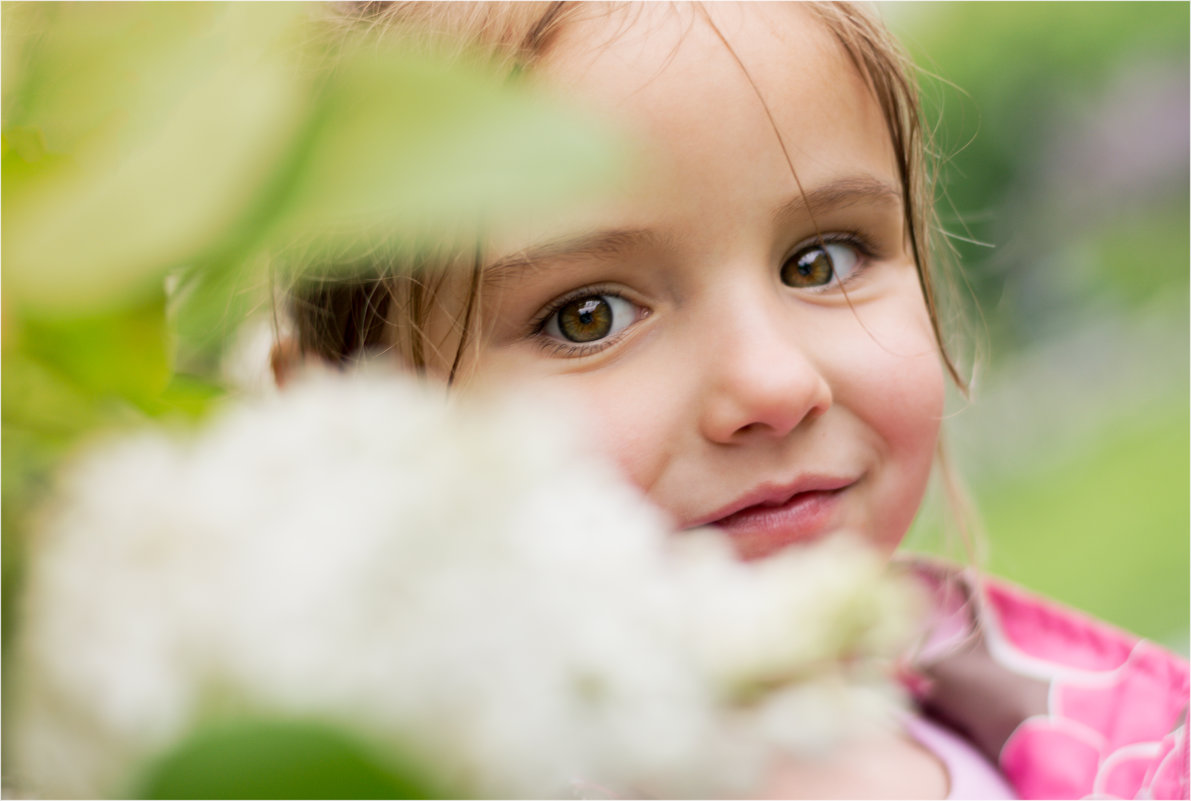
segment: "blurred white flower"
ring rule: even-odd
[[[403,379],[362,373],[349,379],[312,375],[291,390],[229,409],[199,434],[185,438],[154,430],[98,447],[68,470],[41,527],[30,567],[20,654],[17,726],[12,739],[17,789],[48,796],[121,794],[145,762],[185,735],[212,707],[319,716],[443,770],[448,779],[481,796],[557,796],[575,779],[664,797],[740,793],[779,748],[808,755],[865,726],[888,722],[900,697],[882,667],[910,633],[915,598],[872,554],[841,540],[745,564],[711,534],[668,535],[661,517],[563,426],[517,398],[451,399]]]

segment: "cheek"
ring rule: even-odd
[[[935,451],[943,412],[944,396],[944,376],[939,357],[933,353],[901,361],[886,388],[885,399],[878,412],[881,416],[880,425],[896,461],[901,462],[906,469],[917,467],[921,473],[928,470]]]
[[[942,361],[929,318],[916,288],[908,287],[899,298],[883,307],[863,316],[865,335],[862,341],[854,341],[853,352],[860,355],[853,368],[859,385],[853,399],[893,451],[911,455],[921,452],[933,454],[943,411],[945,382]]]
[[[586,442],[616,467],[626,480],[648,494],[661,477],[681,436],[679,424],[683,417],[679,393],[668,391],[665,381],[659,381],[657,371],[621,367],[568,375],[542,374],[537,366],[522,359],[496,357],[484,360],[483,368],[472,373],[470,380],[477,384],[512,385],[546,410],[559,413],[578,426]]]
[[[868,405],[869,412],[891,446],[898,450],[920,450],[933,451],[942,415],[944,399],[944,375],[940,357],[932,337],[903,341],[899,349],[885,354],[880,371],[873,370]]]
[[[602,381],[594,376],[571,377],[564,389],[556,389],[558,397],[581,426],[589,441],[617,466],[626,480],[647,494],[652,490],[662,475],[671,457],[671,451],[681,435],[676,429],[676,421],[682,418],[674,396],[657,390],[662,389],[645,379],[626,379],[612,383]]]
[[[893,392],[883,425],[892,471],[886,486],[884,507],[888,519],[877,521],[878,539],[891,550],[899,544],[909,529],[921,506],[936,454],[943,410],[944,384],[943,372],[938,358],[932,355],[904,365],[905,370]]]
[[[885,467],[875,487],[874,508],[879,513],[870,523],[877,541],[892,549],[905,534],[920,506],[934,460],[944,406],[945,377],[940,355],[924,312],[920,322],[916,316],[901,316],[899,323],[882,326],[875,319],[869,329],[872,334],[868,347],[856,349],[867,352],[867,358],[854,363],[855,380],[844,402],[877,441]]]

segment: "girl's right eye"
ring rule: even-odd
[[[590,293],[565,298],[547,314],[540,326],[540,333],[562,345],[595,345],[613,336],[643,317],[643,310],[621,296],[608,293]]]

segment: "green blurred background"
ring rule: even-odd
[[[881,3],[878,9],[922,70],[929,120],[938,119],[935,147],[943,161],[939,191],[943,226],[952,236],[968,290],[980,308],[971,333],[981,352],[972,401],[956,400],[947,428],[950,446],[975,499],[986,534],[987,569],[1186,652],[1188,648],[1189,536],[1188,245],[1188,3]],[[922,520],[911,537],[911,548],[940,549],[936,523]]]

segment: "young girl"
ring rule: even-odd
[[[676,530],[714,526],[749,560],[850,529],[892,554],[918,510],[938,448],[945,379],[960,379],[941,334],[933,268],[925,246],[931,220],[914,86],[888,34],[865,12],[849,5],[790,4],[629,5],[428,3],[365,6],[365,13],[397,29],[445,37],[605,114],[640,143],[632,171],[616,192],[564,217],[535,219],[483,247],[473,270],[424,265],[414,278],[378,268],[376,279],[305,286],[294,305],[299,355],[343,363],[375,349],[417,371],[464,388],[495,382],[527,384],[542,403],[577,410],[591,438],[672,521]],[[903,731],[817,765],[778,765],[761,795],[792,797],[1187,797],[1187,664],[1145,642],[990,581],[976,583],[934,564],[920,569],[938,595],[938,625],[908,679],[920,706]]]

